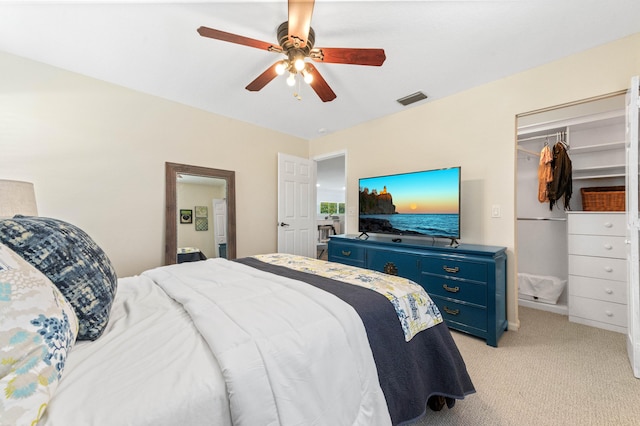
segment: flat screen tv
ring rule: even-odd
[[[447,238],[453,241],[460,238],[460,193],[461,167],[438,169],[382,176],[363,178],[359,179],[359,231],[362,236],[370,233]]]

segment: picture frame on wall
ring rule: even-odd
[[[180,209],[180,216],[179,214],[181,224],[189,224],[193,223],[193,217],[192,213],[193,213],[191,209]]]
[[[195,216],[196,218],[201,217],[208,217],[208,210],[207,206],[195,206]]]
[[[195,230],[198,231],[208,231],[208,218],[206,217],[196,217],[195,220]]]

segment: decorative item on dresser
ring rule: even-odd
[[[390,237],[372,236],[366,240],[359,239],[354,236],[339,235],[330,237],[328,260],[374,270],[410,279],[425,288],[440,310],[449,328],[465,332],[485,339],[488,345],[497,347],[498,341],[507,328],[506,311],[506,247],[501,247],[465,244],[454,246],[439,244],[423,243],[406,240],[394,243]]]
[[[575,322],[623,333],[627,332],[627,267],[625,237],[626,232],[625,213],[603,212],[568,212],[568,255],[569,277],[569,320]]]

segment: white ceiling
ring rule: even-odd
[[[595,0],[341,1],[317,0],[311,24],[316,33],[316,47],[384,48],[387,58],[382,67],[314,63],[337,96],[333,102],[322,103],[311,88],[302,83],[301,101],[294,98],[292,89],[285,84],[285,77],[278,77],[259,92],[248,92],[244,87],[283,55],[202,37],[195,30],[201,25],[276,44],[276,27],[287,19],[287,1],[158,1],[10,1],[0,0],[0,50],[225,116],[306,139],[311,139],[410,108],[402,106],[395,100],[420,90],[430,97],[415,106],[627,36],[640,31],[640,0]]]

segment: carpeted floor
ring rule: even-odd
[[[453,331],[454,338],[463,356],[477,392],[460,401],[451,409],[444,408],[441,412],[428,411],[426,416],[411,426],[482,425],[640,425],[640,379],[634,378],[627,356],[625,335],[569,322],[568,317],[535,309],[519,307],[520,331],[507,331],[499,342],[499,348],[488,347],[483,340]]]

